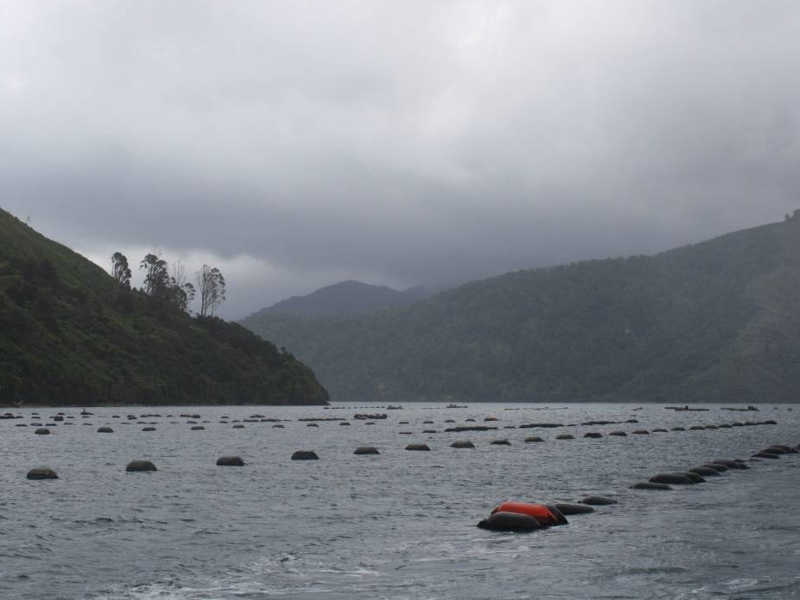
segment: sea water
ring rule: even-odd
[[[758,412],[730,412],[715,404],[700,412],[666,410],[662,405],[605,404],[541,405],[474,404],[449,410],[442,405],[405,404],[403,410],[370,407],[121,407],[91,409],[93,416],[81,416],[80,409],[22,408],[10,411],[24,418],[0,421],[0,599],[307,599],[738,598],[800,598],[800,453],[752,463],[749,470],[729,471],[704,483],[665,491],[633,491],[629,486],[660,472],[681,471],[717,458],[744,458],[769,444],[799,444],[798,411],[787,405],[761,406]],[[589,494],[613,497],[619,504],[597,507],[593,514],[570,516],[568,525],[527,534],[489,532],[474,527],[500,501],[574,502]],[[656,433],[652,429],[775,419],[778,424]],[[28,481],[26,471],[44,464],[58,472],[58,481]],[[159,470],[154,473],[127,473],[124,466],[133,459],[151,459]],[[445,427],[481,425],[499,427],[487,432],[444,433]],[[248,463],[243,467],[217,467],[217,457],[238,454]],[[297,449],[315,450],[319,461],[292,461],[289,457]],[[378,447],[379,455],[355,456],[354,448],[366,445]],[[386,420],[353,420],[356,413],[385,413]],[[35,424],[55,423],[49,436],[34,435]],[[323,421],[313,428],[300,418],[341,418],[351,422]],[[453,449],[450,442],[471,439],[476,449]],[[562,423],[560,428],[518,428],[536,422]],[[405,451],[408,443],[427,443],[431,452]],[[580,426],[591,420],[619,421],[610,425]],[[599,440],[582,438],[589,430],[604,434]],[[111,434],[96,433],[103,424],[114,428]],[[607,436],[614,429],[628,432],[626,437]],[[572,433],[574,440],[555,440],[561,433]],[[503,437],[511,446],[489,445]],[[524,443],[533,434],[545,442]],[[636,429],[648,429],[649,435],[632,435]],[[61,410],[65,421],[51,420]]]

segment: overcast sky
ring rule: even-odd
[[[778,219],[800,205],[800,3],[708,0],[553,2],[337,1],[98,1],[8,0],[0,3],[0,206],[108,268],[110,253],[121,249],[133,264],[152,249],[195,272],[204,262],[220,267],[229,282],[224,317],[236,318],[286,297],[348,278],[402,287],[418,284],[461,281],[521,268],[632,253],[647,253]]]

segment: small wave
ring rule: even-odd
[[[722,582],[716,585],[711,584],[692,590],[691,597],[718,596],[722,595],[728,597],[732,594],[738,595],[746,592],[749,598],[752,593],[754,597],[775,598],[795,598],[800,590],[800,578],[795,577],[790,581],[779,582],[768,578],[737,578]]]
[[[674,574],[687,572],[688,569],[680,567],[651,567],[649,568],[633,568],[627,569],[620,574],[625,575],[642,575],[665,574]]]
[[[284,588],[266,585],[265,583],[251,580],[232,582],[209,582],[205,585],[182,586],[177,584],[163,583],[142,584],[131,587],[117,586],[89,596],[89,600],[211,600],[234,599],[261,599],[274,596],[285,597],[301,592],[305,594],[329,594],[335,591],[332,587],[316,582],[310,582],[298,588]]]
[[[353,569],[320,569],[319,572],[346,576],[351,577],[355,577],[362,578],[360,577],[381,576],[381,572],[363,567],[357,567]]]
[[[759,580],[755,578],[736,578],[723,583],[723,585],[732,591],[742,591],[753,587],[759,584]]]
[[[109,517],[98,517],[94,519],[77,519],[72,521],[73,524],[80,525],[85,525],[104,524],[115,523],[114,519]]]
[[[197,536],[214,535],[221,535],[222,532],[204,528],[196,531],[191,535]]]

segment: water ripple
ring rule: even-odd
[[[732,419],[717,407],[700,414],[677,413],[658,406],[594,405],[500,407],[475,404],[463,409],[410,406],[369,427],[323,422],[311,429],[295,419],[331,415],[320,408],[258,407],[257,412],[283,420],[284,430],[259,422],[237,430],[218,422],[221,413],[240,421],[255,411],[252,407],[160,407],[160,414],[200,413],[208,421],[205,432],[189,432],[185,419],[161,418],[156,432],[141,434],[136,427],[115,427],[114,435],[96,436],[94,427],[56,428],[48,439],[36,439],[28,429],[0,424],[1,461],[0,598],[113,600],[342,599],[435,599],[620,598],[757,598],[800,598],[800,582],[795,575],[800,549],[796,543],[800,522],[795,499],[800,479],[800,454],[754,465],[749,471],[727,472],[703,485],[653,493],[634,492],[629,486],[656,473],[688,468],[719,456],[742,456],[774,443],[795,443],[800,416],[781,407],[762,407],[757,419],[776,418],[778,426],[663,433],[622,438],[581,439],[584,431],[683,426]],[[528,535],[488,533],[473,526],[497,503],[507,499],[573,502],[587,494],[614,495],[620,504],[598,508],[594,514],[570,516],[570,525]],[[576,423],[597,420],[625,421],[634,416],[639,424],[568,428],[576,440],[554,440],[559,430],[517,428],[530,421]],[[481,423],[490,414],[512,429],[489,432],[420,434],[423,429],[445,429],[445,418],[463,424]],[[43,463],[57,470],[61,479],[50,482],[27,482],[26,469]],[[111,416],[153,411],[135,408],[95,409],[94,422],[122,423]],[[135,457],[154,461],[160,471],[148,474],[127,474],[123,467]],[[240,454],[247,464],[242,468],[216,468],[216,457]],[[296,449],[315,449],[320,461],[289,461]],[[379,456],[357,457],[352,451],[363,444],[379,447]],[[425,440],[432,452],[405,452],[406,443]],[[453,449],[448,445],[455,439],[473,439],[476,450]],[[508,437],[512,446],[489,446],[489,440]],[[524,438],[533,434],[546,438],[544,443],[526,444]],[[337,410],[335,416],[349,417],[354,411]]]

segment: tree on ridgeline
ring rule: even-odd
[[[188,312],[189,305],[193,302],[197,291],[191,282],[187,281],[186,270],[183,264],[179,260],[171,265],[171,275],[169,283],[174,299],[176,306],[184,312]]]
[[[169,275],[167,262],[151,252],[146,255],[139,265],[145,272],[143,290],[147,295],[173,305],[183,312],[187,311],[196,294],[195,286],[186,280],[185,269],[179,261],[173,269],[173,275]]]
[[[212,268],[205,264],[197,275],[197,281],[200,295],[201,307],[199,313],[201,317],[214,316],[217,308],[223,303],[225,299],[226,285],[225,280],[221,272],[216,267]]]
[[[171,282],[177,287],[182,287],[188,280],[185,267],[182,262],[179,260],[170,265]]]
[[[127,258],[121,252],[115,252],[112,256],[112,275],[113,277],[121,287],[130,288],[131,271],[128,264]]]
[[[164,297],[169,286],[170,278],[167,269],[167,264],[165,260],[161,259],[153,253],[148,253],[140,263],[139,268],[145,271],[145,276],[143,284],[143,288],[144,293],[152,297]]]
[[[194,285],[190,282],[186,282],[181,285],[173,284],[170,287],[175,305],[183,312],[188,312],[189,306],[195,298],[196,292]]]

